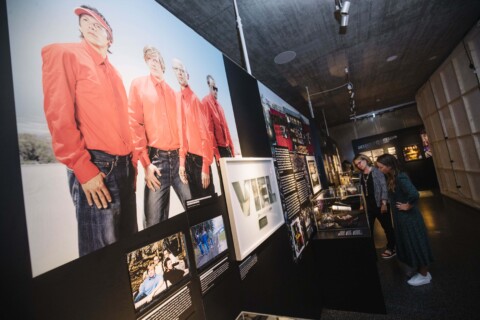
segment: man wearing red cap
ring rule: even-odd
[[[233,143],[223,109],[218,100],[218,89],[214,79],[211,75],[207,75],[207,83],[210,93],[203,98],[202,102],[208,110],[210,115],[208,122],[209,129],[213,134],[213,141],[214,155],[218,163],[220,157],[234,157],[234,148]]]
[[[82,256],[137,232],[135,186],[135,170],[133,166],[132,155],[133,147],[128,119],[128,106],[126,92],[117,70],[110,64],[107,54],[113,41],[112,29],[105,18],[94,8],[82,6],[74,10],[78,17],[82,41],[78,43],[60,43],[47,45],[42,50],[43,65],[42,70],[45,114],[52,137],[53,150],[57,159],[68,167],[69,186],[75,206],[78,228],[79,254]]]

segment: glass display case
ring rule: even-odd
[[[317,238],[323,239],[347,237],[370,237],[369,227],[365,209],[365,199],[360,184],[351,184],[337,187],[332,187],[322,191],[312,198],[313,205],[317,227]]]

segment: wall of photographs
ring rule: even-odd
[[[314,193],[318,193],[321,189],[317,165],[315,161],[313,143],[308,119],[303,116],[295,109],[261,83],[258,82],[264,116],[272,154],[275,160],[285,218],[289,227],[292,251],[295,259],[299,258],[316,228],[314,221],[313,210],[309,200]]]
[[[277,229],[247,260],[254,262],[240,277],[242,264],[235,261],[229,220],[218,168],[214,160],[210,166],[213,191],[208,197],[190,199],[191,207],[186,207],[174,185],[169,188],[169,211],[167,218],[153,224],[147,222],[144,204],[146,168],[139,161],[135,196],[136,232],[81,255],[79,250],[77,222],[69,188],[65,164],[58,162],[51,147],[56,142],[47,123],[43,107],[44,101],[42,48],[50,44],[83,42],[79,37],[79,17],[73,12],[80,4],[70,0],[60,3],[46,2],[40,7],[34,2],[2,1],[2,65],[2,77],[6,77],[2,100],[8,108],[2,109],[2,139],[7,138],[8,165],[14,186],[7,187],[11,199],[2,210],[2,247],[7,244],[4,251],[11,259],[5,264],[11,276],[5,283],[6,287],[24,288],[10,293],[7,303],[22,300],[26,306],[16,313],[23,318],[76,319],[150,319],[191,319],[234,318],[244,309],[263,311],[276,305],[279,312],[306,317],[318,317],[321,310],[318,299],[313,302],[313,263],[294,264],[291,257],[279,256],[278,251],[290,248],[288,234],[284,228]],[[252,114],[245,115],[245,102],[262,110],[256,81],[154,1],[142,0],[133,7],[126,1],[112,2],[93,0],[88,4],[103,13],[112,27],[114,40],[110,48],[109,61],[121,77],[126,97],[130,96],[137,79],[146,79],[154,73],[144,58],[144,47],[153,46],[160,52],[165,67],[164,82],[175,92],[180,92],[183,79],[176,73],[180,67],[188,73],[189,86],[200,101],[213,92],[206,75],[214,76],[217,100],[222,107],[231,136],[233,156],[271,156],[263,119]],[[271,271],[274,265],[282,265],[282,270],[292,274],[290,287],[301,293],[293,299],[286,293],[273,296],[251,294],[259,288],[277,288],[281,273]],[[297,145],[304,143],[298,133],[302,125],[298,123],[290,131]],[[40,36],[31,36],[32,28],[39,31]],[[290,229],[298,230],[298,220]],[[29,27],[19,21],[29,21]],[[24,45],[30,38],[28,50]]]
[[[231,148],[235,157],[271,157],[273,152],[277,163],[283,162],[286,167],[276,180],[283,179],[284,189],[278,191],[283,201],[288,197],[287,224],[282,224],[240,262],[235,259],[234,246],[224,189],[216,161],[210,163],[212,192],[208,196],[190,199],[188,206],[182,202],[177,186],[169,186],[168,214],[160,222],[148,223],[145,205],[145,179],[148,173],[140,161],[136,183],[135,203],[136,219],[130,220],[136,231],[81,256],[78,248],[79,230],[70,192],[65,165],[57,161],[50,146],[56,142],[48,127],[44,111],[44,101],[42,48],[50,44],[79,42],[79,19],[73,10],[81,4],[74,1],[47,2],[1,0],[1,72],[4,88],[2,92],[2,145],[7,155],[4,160],[7,171],[1,184],[5,199],[1,205],[2,250],[7,274],[4,284],[9,293],[5,301],[7,305],[18,306],[18,300],[25,304],[15,312],[19,318],[78,319],[233,319],[243,310],[273,314],[287,314],[302,318],[320,318],[323,301],[317,294],[321,283],[317,277],[314,253],[307,243],[313,231],[309,209],[304,204],[318,185],[314,170],[307,159],[313,152],[308,121],[293,109],[271,109],[278,127],[265,126],[264,106],[258,82],[252,77],[152,0],[138,0],[133,8],[129,1],[91,0],[89,4],[104,14],[112,27],[114,40],[110,49],[109,61],[121,77],[125,96],[129,98],[137,79],[147,79],[153,71],[144,58],[144,46],[153,46],[160,52],[165,66],[164,82],[179,96],[186,79],[194,97],[203,100],[215,90],[230,133]],[[272,134],[277,129],[279,145],[271,145]],[[295,193],[288,189],[289,183],[294,185]],[[207,75],[211,75],[216,82],[207,81]]]

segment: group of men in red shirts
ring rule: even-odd
[[[82,41],[78,43],[58,43],[45,46],[42,50],[42,75],[44,94],[44,109],[56,158],[67,166],[70,190],[75,206],[78,226],[79,254],[82,256],[137,232],[135,187],[136,165],[139,160],[145,171],[145,228],[168,219],[171,186],[184,206],[186,200],[212,195],[214,191],[210,166],[215,158],[234,156],[233,145],[224,112],[217,100],[218,89],[212,76],[206,76],[210,92],[201,102],[188,85],[188,72],[180,60],[174,58],[173,69],[181,89],[176,93],[164,80],[165,64],[159,49],[146,45],[143,51],[144,59],[150,70],[150,74],[133,80],[128,97],[119,73],[110,63],[108,57],[109,49],[113,41],[113,31],[104,16],[93,7],[82,6],[73,10],[78,17]]]

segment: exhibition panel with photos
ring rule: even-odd
[[[219,155],[206,147],[214,143],[207,133],[216,130],[207,115],[196,117],[203,112],[208,113],[209,104],[215,105],[217,114],[228,125],[229,135],[224,137],[233,156],[242,156],[235,124],[222,54],[153,0],[126,1],[90,0],[87,5],[102,13],[105,18],[96,15],[94,20],[82,21],[79,16],[92,10],[77,8],[83,4],[73,0],[36,2],[7,0],[7,6],[20,157],[32,274],[37,276],[95,250],[118,240],[118,236],[107,236],[99,246],[79,251],[79,233],[87,233],[77,220],[77,215],[71,193],[86,181],[93,161],[101,162],[103,176],[108,176],[116,164],[86,150],[98,149],[103,145],[114,148],[115,134],[125,137],[125,132],[132,131],[132,141],[124,140],[118,149],[135,149],[133,161],[138,167],[134,197],[130,201],[130,211],[136,212],[134,219],[128,222],[128,235],[184,212],[185,208],[180,198],[186,200],[196,197],[190,177],[189,158],[203,160],[202,175],[207,165],[211,171],[208,191],[213,196],[222,194],[217,163]],[[92,103],[96,98],[86,79],[93,76],[95,81],[105,81],[106,77],[95,73],[84,60],[87,53],[74,54],[72,48],[80,48],[90,41],[88,36],[80,36],[89,23],[94,28],[104,27],[109,41],[107,71],[111,84],[100,88],[111,91],[112,99],[124,106],[120,115],[97,111]],[[182,155],[186,158],[187,192],[180,182],[172,182],[170,187],[164,188],[161,198],[163,215],[148,221],[145,179],[150,165],[156,166],[152,173],[163,186],[169,186],[162,178],[162,165],[158,158],[177,151],[177,162],[182,163]],[[155,111],[152,106],[156,101],[151,95],[158,83],[162,84],[165,109]],[[151,181],[151,186],[157,193],[160,187]],[[74,100],[82,107],[74,112]],[[104,130],[110,130],[107,137],[103,138]],[[74,175],[78,181],[69,184]],[[163,122],[162,130],[154,131]],[[167,143],[167,134],[172,140]],[[67,179],[67,166],[70,173]]]
[[[287,103],[263,84],[258,82],[264,116],[272,153],[274,158],[284,215],[289,228],[292,250],[295,260],[299,258],[316,229],[311,197],[322,189],[318,174],[318,169],[315,159],[308,119]]]
[[[185,239],[185,235],[181,232],[179,232],[160,240],[148,244],[128,253],[126,259],[128,267],[132,296],[132,300],[136,314],[139,316],[143,314],[164,297],[168,295],[180,285],[185,282],[189,275],[189,269]],[[179,310],[179,315],[192,313],[192,306],[190,302],[187,306]]]
[[[25,244],[13,249],[24,252],[28,286],[16,286],[25,298],[25,308],[41,319],[233,319],[242,310],[273,312],[273,307],[286,314],[317,318],[323,306],[315,276],[317,266],[309,242],[317,228],[312,199],[326,189],[319,178],[318,155],[314,151],[308,119],[239,67],[240,75],[230,68],[234,63],[153,0],[125,1],[90,0],[86,5],[70,0],[45,2],[4,0],[7,10],[0,15],[8,17],[8,32],[16,122],[20,164],[19,176],[12,183],[24,189],[14,197],[25,200],[15,221],[26,222]],[[243,101],[248,101],[253,110],[242,119]],[[259,118],[254,130],[240,120]],[[89,178],[92,172],[98,184],[92,190]],[[116,221],[126,207],[129,219]],[[14,224],[8,236],[19,233]],[[256,100],[240,100],[238,93]],[[103,233],[101,239],[94,238],[99,228]],[[67,284],[67,294],[50,294],[62,291]],[[96,243],[86,249],[81,243]],[[264,294],[273,289],[276,295]]]

